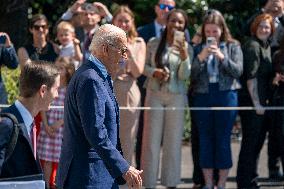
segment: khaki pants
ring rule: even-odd
[[[143,185],[146,187],[155,187],[157,180],[160,156],[161,144],[162,143],[161,173],[161,184],[168,187],[173,187],[180,183],[181,165],[181,146],[184,123],[184,110],[148,110],[144,112],[144,124],[142,148],[141,165],[143,181]],[[186,104],[186,97],[182,94],[176,94],[164,92],[155,92],[148,90],[146,95],[145,106],[158,108],[167,107],[184,107]]]

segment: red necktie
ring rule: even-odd
[[[36,159],[36,129],[37,131],[36,126],[34,123],[32,123],[30,135],[31,140],[33,149],[33,151],[35,159]]]

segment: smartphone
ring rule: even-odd
[[[207,36],[206,41],[207,46],[209,46],[216,42],[216,41],[215,37],[208,37]]]
[[[185,37],[184,32],[176,30],[174,33],[174,37],[173,46],[179,46],[179,43],[183,41]]]
[[[5,44],[6,42],[6,36],[5,35],[1,35],[0,38],[0,44]]]
[[[85,3],[81,5],[81,8],[86,11],[89,12],[93,12],[97,14],[99,13],[99,12],[98,8],[91,3]]]

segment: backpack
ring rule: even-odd
[[[2,113],[1,111],[0,116],[0,126],[3,127],[7,126],[8,122],[7,123],[7,118],[13,125],[13,129],[12,134],[6,148],[5,158],[4,161],[7,161],[9,159],[13,152],[15,148],[17,141],[20,128],[19,125],[17,118],[12,114],[10,113]]]

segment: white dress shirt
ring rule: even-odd
[[[32,129],[31,126],[34,120],[32,115],[31,114],[22,103],[18,100],[16,100],[15,103],[16,108],[17,108],[20,113],[22,117],[28,133],[30,137],[31,129]]]

